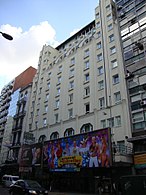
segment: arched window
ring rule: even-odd
[[[58,139],[59,137],[59,133],[57,132],[53,132],[50,137],[50,140]]]
[[[80,132],[80,133],[84,133],[88,132],[93,131],[93,125],[90,123],[86,123],[88,124],[85,124],[81,127]]]
[[[66,137],[74,135],[74,129],[72,128],[68,128],[70,129],[66,129],[64,133],[64,137]]]
[[[45,135],[41,135],[39,138],[38,143],[44,143],[42,142],[46,141],[46,139],[47,139]]]

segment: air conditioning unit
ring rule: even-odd
[[[117,7],[118,10],[122,9],[123,6],[119,5]]]
[[[133,78],[134,76],[134,74],[130,72],[127,72],[126,77],[126,79]]]
[[[140,103],[141,106],[146,106],[146,98],[144,101],[143,99]]]
[[[125,16],[125,12],[121,12],[120,15],[121,19],[122,18]]]
[[[144,50],[144,47],[142,43],[140,42],[136,42],[135,44],[139,49],[140,50]]]

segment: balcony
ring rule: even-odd
[[[22,130],[22,124],[15,126],[12,128],[12,132],[17,132]]]
[[[20,148],[21,147],[21,143],[20,142],[18,143],[13,143],[11,147],[11,149],[14,148],[12,149],[16,148]]]
[[[17,106],[18,104],[22,104],[26,103],[27,99],[27,97],[25,97],[21,98],[19,101],[18,99]]]
[[[24,117],[26,113],[26,111],[21,111],[23,112],[20,112],[15,115],[14,114],[14,119],[21,117]]]
[[[120,164],[118,163],[125,164],[132,164],[133,162],[133,149],[131,147],[127,146],[115,145],[113,149],[114,153],[113,154],[113,160],[115,164]]]

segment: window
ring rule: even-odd
[[[39,115],[39,109],[37,109],[36,114],[38,117]]]
[[[98,41],[97,45],[97,49],[101,49],[101,45],[102,46],[100,41],[99,43]]]
[[[111,49],[110,47],[110,53],[112,54],[116,53],[116,47],[114,45]]]
[[[69,94],[69,103],[72,103],[73,101],[73,94]]]
[[[85,82],[89,81],[90,80],[89,73],[85,74]]]
[[[102,80],[103,81],[99,81],[98,84],[98,89],[100,90],[104,89],[104,81]]]
[[[42,90],[42,88],[39,89],[39,94],[41,94]]]
[[[103,66],[102,66],[98,68],[98,75],[102,75],[104,73],[103,68]]]
[[[139,95],[135,95],[130,97],[131,101],[132,102],[139,101],[141,99],[141,95],[143,94],[137,94]]]
[[[74,117],[73,116],[73,109],[72,108],[68,110],[69,119],[70,118]]]
[[[109,11],[110,9],[110,5],[107,5],[106,7],[106,11]]]
[[[115,125],[117,126],[121,126],[121,116],[115,116]]]
[[[135,122],[139,122],[144,121],[144,116],[143,112],[139,112],[132,114],[132,121]]]
[[[112,30],[113,27],[112,24],[109,24],[108,27],[108,31]]]
[[[113,42],[114,40],[114,35],[113,34],[109,36],[109,42]]]
[[[101,128],[105,128],[106,126],[106,120],[101,120]]]
[[[25,98],[29,97],[28,96],[28,92],[26,91],[24,95]]]
[[[116,104],[118,102],[121,101],[121,96],[120,91],[115,93],[114,94],[114,98]]]
[[[85,112],[88,113],[90,112],[90,104],[88,103],[86,104],[85,105]]]
[[[89,86],[85,88],[85,97],[90,95],[90,87]]]
[[[56,84],[60,84],[61,82],[61,76],[59,76],[58,79],[58,83]]]
[[[96,25],[97,28],[101,27],[100,26],[100,22],[97,22]]]
[[[113,19],[112,18],[112,14],[108,14],[110,15],[107,15],[107,20]]]
[[[48,101],[49,99],[49,94],[46,94],[46,96],[45,100]]]
[[[33,116],[33,112],[30,113],[30,117],[32,120]]]
[[[45,105],[45,113],[49,112],[48,111],[48,105]]]
[[[39,96],[38,100],[38,104],[40,104],[41,98]]]
[[[45,135],[41,135],[38,140],[38,143],[45,143],[43,142],[47,141],[47,137]]]
[[[89,56],[89,49],[88,49],[84,51],[84,56],[85,58]]]
[[[43,120],[43,127],[46,127],[47,125],[47,119],[45,117]]]
[[[99,108],[102,109],[105,107],[105,102],[104,97],[100,98],[99,99]]]
[[[74,135],[74,129],[72,128],[67,129],[65,130],[64,137],[66,137]]]
[[[51,77],[51,72],[49,72],[48,75],[48,79],[52,78]]]
[[[108,127],[114,127],[114,117],[107,119],[107,120],[108,125],[107,123]]]
[[[59,119],[59,114],[57,112],[55,115],[55,123],[57,123]]]
[[[145,129],[146,128],[145,121],[144,121],[142,122],[141,122],[133,124],[133,130],[136,131],[141,129]]]
[[[31,130],[32,126],[32,124],[29,124],[29,130]]]
[[[51,82],[47,83],[47,88],[50,89],[50,83]]]
[[[59,137],[59,133],[57,132],[53,132],[50,137],[50,140],[58,139]]]
[[[101,32],[99,32],[101,31],[97,32],[97,38],[100,38],[101,36]]]
[[[43,78],[42,76],[40,84],[41,83],[42,85],[43,81]]]
[[[69,89],[73,89],[74,87],[74,81],[70,81],[69,84]]]
[[[100,13],[96,13],[96,19],[98,19],[100,15],[98,14]]]
[[[57,92],[56,96],[59,96],[60,94],[60,87],[57,88]]]
[[[60,101],[58,100],[56,100],[55,105],[56,110],[58,107],[59,109],[59,105]]]
[[[97,55],[97,61],[102,61],[103,57],[102,58],[102,54],[103,53]]]
[[[89,123],[85,124],[81,127],[80,133],[84,133],[89,132],[93,130],[93,125]]]
[[[89,67],[89,61],[86,61],[85,64],[85,69],[88,69]]]
[[[75,63],[75,58],[72,58],[71,61],[71,65],[74,65]]]
[[[62,72],[62,66],[63,65],[59,66],[59,73]]]
[[[117,74],[113,76],[113,84],[115,84],[119,83],[119,75]]]
[[[38,121],[35,121],[35,127],[37,130],[38,126]]]
[[[111,64],[112,68],[116,68],[118,65],[117,60],[113,60],[112,62],[111,60]]]
[[[125,153],[125,141],[117,141],[117,148],[119,153]]]
[[[74,68],[73,68],[71,69],[70,69],[69,73],[69,77],[73,77],[74,75]]]

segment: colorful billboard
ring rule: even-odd
[[[38,143],[39,144],[27,145],[23,145],[20,150],[19,153],[19,163],[20,167],[27,167],[39,165],[41,164],[42,148],[42,144]]]
[[[146,168],[146,154],[144,153],[145,154],[140,154],[134,155],[134,162],[135,168],[140,169]]]
[[[107,129],[98,130],[86,133],[73,136],[59,139],[55,140],[51,140],[47,143],[48,147],[47,153],[48,157],[47,162],[48,160],[48,166],[51,172],[52,171],[77,171],[81,169],[79,168],[92,167],[110,167],[112,162],[111,153],[111,144],[110,129],[106,128]]]

